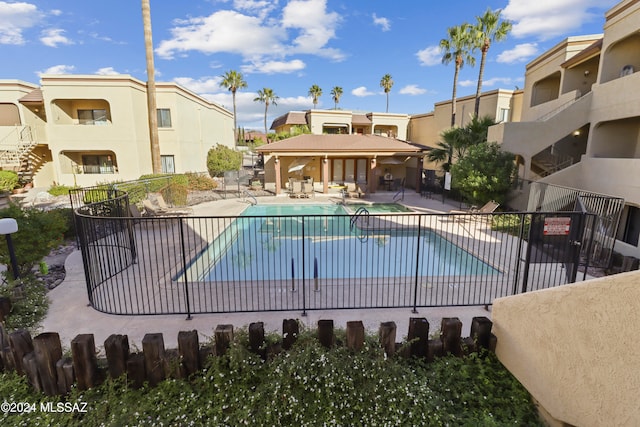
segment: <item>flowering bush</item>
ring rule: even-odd
[[[304,426],[345,425],[387,426],[406,425],[473,425],[492,426],[515,425],[541,425],[528,393],[500,363],[494,355],[473,355],[463,358],[445,357],[429,365],[422,360],[397,357],[385,358],[375,337],[367,337],[364,349],[357,353],[339,345],[332,349],[322,348],[311,332],[303,332],[292,349],[285,352],[271,352],[266,361],[247,350],[246,334],[235,341],[225,356],[210,358],[207,368],[186,380],[166,380],[154,388],[131,389],[123,379],[109,380],[101,386],[84,392],[73,389],[66,402],[87,402],[88,413],[34,413],[14,415],[0,413],[0,425],[149,425],[199,425]],[[31,392],[25,385],[27,379],[6,373],[0,376],[0,399],[31,402],[54,399]]]

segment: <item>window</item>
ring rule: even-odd
[[[79,124],[84,125],[100,125],[107,124],[107,109],[93,109],[89,110],[77,110],[78,116]]]
[[[157,117],[158,127],[161,128],[172,128],[170,109],[157,109]]]
[[[626,219],[624,219],[624,227],[622,233],[621,240],[624,242],[634,246],[638,245],[640,234],[640,209],[633,206],[629,206],[627,212]]]
[[[509,120],[509,109],[507,108],[501,108],[500,111],[499,122],[508,122]]]
[[[90,174],[107,174],[116,173],[115,169],[112,158],[113,159],[112,155],[82,155],[82,169],[83,173]]]
[[[175,173],[175,169],[174,156],[172,155],[161,155],[161,163],[162,173]]]

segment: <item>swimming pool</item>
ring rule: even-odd
[[[343,206],[348,214],[355,213],[359,208],[364,207],[371,213],[389,214],[392,213],[410,213],[415,211],[403,205],[396,203],[349,203]]]
[[[187,271],[189,279],[203,282],[226,281],[287,280],[292,278],[355,279],[424,276],[449,276],[494,275],[500,272],[428,228],[416,226],[416,215],[379,215],[363,216],[355,220],[339,205],[264,205],[249,207],[224,230],[191,264]]]

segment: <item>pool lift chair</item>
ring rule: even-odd
[[[154,206],[152,202],[148,198],[142,201],[145,210],[146,216],[151,217],[176,216],[186,216],[193,212],[187,209],[175,208],[168,208],[163,209],[158,206]]]

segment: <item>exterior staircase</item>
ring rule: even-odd
[[[37,140],[30,126],[16,126],[15,129],[8,133],[0,142],[0,168],[5,169],[11,169],[19,171],[25,166],[25,162],[33,149],[37,144]]]
[[[572,165],[574,161],[573,157],[554,153],[549,150],[545,150],[532,157],[531,162],[532,171],[540,177],[545,177]]]

